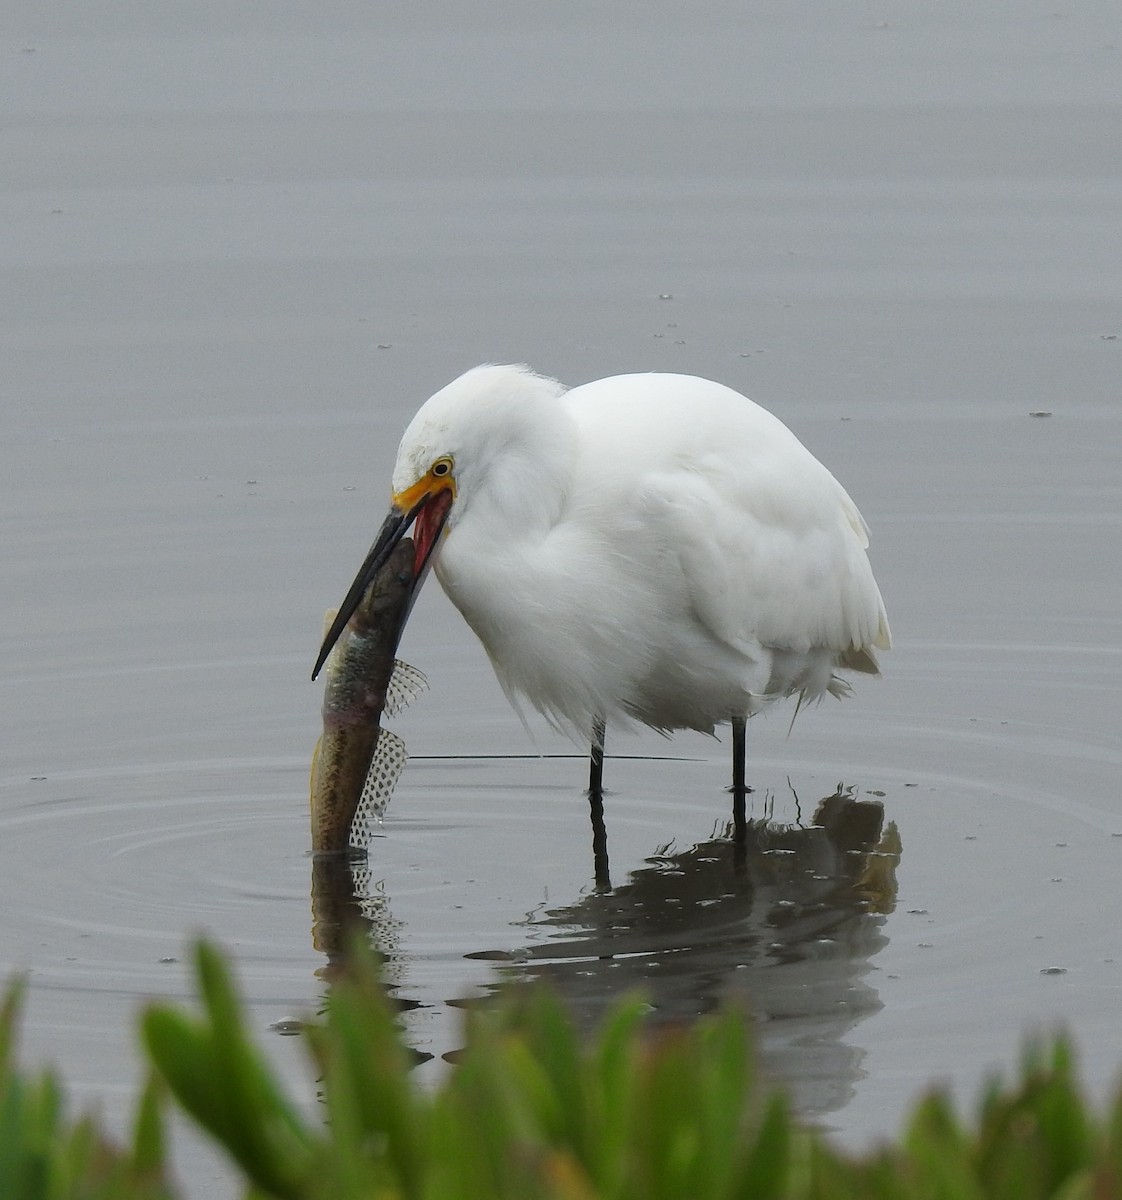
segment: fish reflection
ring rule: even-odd
[[[381,981],[393,1004],[401,1012],[422,1008],[422,1002],[403,994],[402,958],[398,949],[398,937],[401,924],[393,918],[387,897],[380,882],[375,882],[367,862],[340,855],[315,855],[312,859],[312,940],[314,949],[326,956],[327,962],[314,973],[329,986],[346,975],[350,949],[358,938],[366,940],[379,955],[381,962]],[[434,1057],[431,1053],[411,1047],[408,1051],[416,1065]]]
[[[367,862],[342,856],[314,855],[311,860],[312,947],[327,958],[327,962],[316,971],[317,975],[329,982],[345,969],[347,950],[356,934],[365,938],[382,959],[383,978],[389,989],[401,984],[399,938],[402,924],[393,917],[382,883],[375,880]]]
[[[528,933],[549,938],[515,954],[482,954],[475,957],[506,959],[508,976],[545,980],[562,995],[583,1028],[592,1030],[619,996],[637,990],[650,1000],[654,1023],[690,1022],[736,996],[758,1023],[757,1036],[764,1069],[788,1085],[800,1110],[820,1114],[842,1107],[852,1093],[863,1051],[844,1042],[845,1032],[882,1006],[876,991],[866,980],[873,958],[886,942],[883,919],[894,908],[901,843],[894,823],[885,824],[882,804],[857,799],[851,789],[840,787],[820,803],[810,825],[777,825],[764,818],[746,820],[742,841],[732,837],[731,825],[719,836],[681,852],[664,846],[618,890],[592,892],[572,905],[547,911],[527,921]]]

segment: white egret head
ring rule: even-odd
[[[483,365],[465,373],[432,396],[417,413],[403,434],[392,479],[393,503],[404,512],[445,489],[452,491],[453,501],[446,520],[450,530],[481,494],[499,502],[511,513],[533,511],[542,499],[556,493],[561,482],[552,476],[551,466],[559,457],[559,427],[564,422],[556,402],[565,389],[557,381],[538,375],[522,366]]]
[[[559,382],[536,374],[523,366],[484,365],[471,369],[432,396],[415,415],[402,438],[393,475],[390,511],[323,642],[313,679],[358,605],[364,592],[410,526],[414,527],[416,590],[420,587],[443,530],[453,528],[473,504],[492,504],[523,525],[558,509],[563,500],[565,449],[570,437],[556,402],[565,389]]]

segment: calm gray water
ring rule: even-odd
[[[420,600],[402,648],[433,686],[394,726],[414,754],[371,855],[372,906],[399,994],[419,1002],[408,1027],[433,1079],[458,1041],[458,1006],[507,974],[551,976],[589,1023],[622,990],[641,983],[669,1013],[702,1009],[733,992],[756,1011],[765,1059],[811,1113],[855,1145],[896,1130],[905,1105],[933,1078],[972,1098],[988,1071],[1014,1064],[1024,1032],[1064,1023],[1080,1036],[1088,1077],[1102,1091],[1119,1072],[1122,644],[1122,243],[1122,17],[1114,2],[714,5],[355,4],[299,5],[197,4],[185,10],[94,0],[77,12],[23,5],[6,24],[0,301],[3,353],[0,688],[0,970],[30,972],[24,1057],[58,1064],[73,1093],[121,1128],[135,1088],[134,1016],[148,996],[188,997],[185,946],[202,929],[232,948],[254,1023],[289,1084],[314,1108],[298,1042],[268,1033],[270,1022],[315,1007],[324,957],[311,946],[306,782],[320,693],[308,680],[326,606],[337,603],[383,514],[396,439],[421,399],[476,361],[525,361],[572,384],[619,371],[668,368],[720,378],[777,412],[847,485],[873,528],[873,558],[898,638],[881,681],[861,681],[856,699],[751,727],[753,817],[775,823],[740,874],[727,861],[727,748],[701,737],[627,739],[608,765],[612,895],[596,895],[578,759],[463,757],[571,753],[542,728],[529,739],[492,680],[482,652],[433,583]],[[854,858],[807,823],[840,783],[899,833],[871,905],[854,905]],[[227,1195],[226,1172],[187,1134],[178,1153],[189,1196]]]

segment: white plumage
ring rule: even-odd
[[[392,481],[399,526],[441,493],[452,501],[433,562],[444,589],[483,643],[508,697],[526,699],[555,724],[591,739],[601,718],[610,726],[635,720],[665,732],[685,728],[707,731],[794,694],[804,701],[850,690],[836,671],[877,672],[873,651],[890,646],[888,618],[866,554],[867,528],[854,503],[831,474],[777,418],[735,391],[712,381],[676,374],[624,374],[568,389],[523,367],[488,365],[470,370],[425,402],[404,433]]]

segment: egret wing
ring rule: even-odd
[[[651,374],[616,377],[583,386],[565,394],[565,408],[579,428],[581,452],[570,510],[578,516],[583,504],[594,517],[608,510],[621,533],[616,551],[655,571],[663,607],[691,611],[701,629],[730,648],[760,662],[770,657],[764,651],[803,657],[814,649],[821,664],[832,655],[839,665],[876,670],[869,647],[887,648],[890,638],[884,607],[865,552],[869,534],[859,511],[836,479],[774,415],[723,385],[687,376]],[[629,512],[634,524],[619,522]]]
[[[803,653],[825,648],[842,654],[890,644],[883,603],[866,555],[867,529],[855,505],[831,474],[796,442],[799,453],[762,455],[733,471],[714,461],[705,472],[681,473],[663,488],[674,497],[664,501],[665,519],[677,527],[675,539],[692,608],[715,637],[748,654],[759,647]]]

